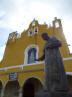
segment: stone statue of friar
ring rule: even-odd
[[[47,33],[45,31],[42,35],[43,40],[47,41],[46,42],[43,50],[43,55],[39,58],[35,60],[37,61],[41,61],[45,60],[44,69],[44,74],[45,82],[44,89],[50,92],[54,92],[59,91],[67,92],[68,90],[68,85],[66,76],[64,67],[60,51],[60,49],[59,49],[62,45],[61,41],[57,38],[55,36],[53,37],[49,37]]]

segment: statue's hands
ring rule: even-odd
[[[40,61],[37,59],[35,59],[35,61]]]

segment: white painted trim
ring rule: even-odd
[[[8,69],[19,68],[25,66],[23,65],[15,65],[17,66],[12,66],[1,68],[0,69],[1,70],[7,71]]]
[[[42,62],[38,62],[30,64],[25,64],[24,66],[34,65],[43,64],[44,64],[43,60]]]
[[[24,62],[24,64],[22,65],[11,66],[7,67],[1,68],[0,69],[1,70],[7,71],[8,69],[21,68],[22,68],[23,71],[23,67],[26,66],[33,65],[44,64],[44,61],[40,61],[42,62],[37,62],[32,64],[28,64]],[[69,58],[63,58],[63,62],[64,61],[72,60],[72,57],[67,57]],[[38,55],[37,53],[37,57],[38,59]],[[39,52],[39,49],[38,50]]]
[[[66,57],[68,58],[63,58],[63,61],[72,60],[72,57]]]
[[[38,77],[34,76],[29,76],[28,78],[24,79],[24,81],[22,85],[23,87],[27,80],[29,80],[30,78],[34,78],[40,81],[42,85],[44,85],[42,80]]]
[[[71,75],[72,77],[72,72],[66,72],[66,75]]]
[[[1,68],[0,69],[1,70],[7,71],[8,69],[21,68],[23,70],[24,65],[25,66],[34,65],[43,64],[45,62],[35,62],[37,63],[30,64],[20,65],[7,67]]]

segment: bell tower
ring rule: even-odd
[[[64,53],[62,53],[65,58],[69,53],[68,45],[66,40],[65,37],[64,33],[63,32],[62,24],[60,19],[56,19],[58,18],[56,16],[53,22],[53,30],[54,36],[58,37],[62,42],[62,52]]]
[[[53,22],[53,27],[57,28],[61,28],[62,27],[61,20],[59,18],[58,20],[56,16]]]

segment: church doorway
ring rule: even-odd
[[[69,87],[69,91],[72,92],[72,76],[71,75],[67,75],[67,79]]]
[[[16,80],[14,81],[8,81],[5,87],[4,92],[4,96],[2,97],[19,97],[19,92],[20,86],[18,81]]]
[[[0,97],[1,97],[2,87],[2,82],[0,80]]]
[[[31,83],[26,83],[23,89],[23,97],[34,97],[34,85]]]
[[[30,78],[26,80],[23,86],[22,91],[22,97],[34,97],[37,92],[42,90],[43,86],[39,79],[35,78]]]

